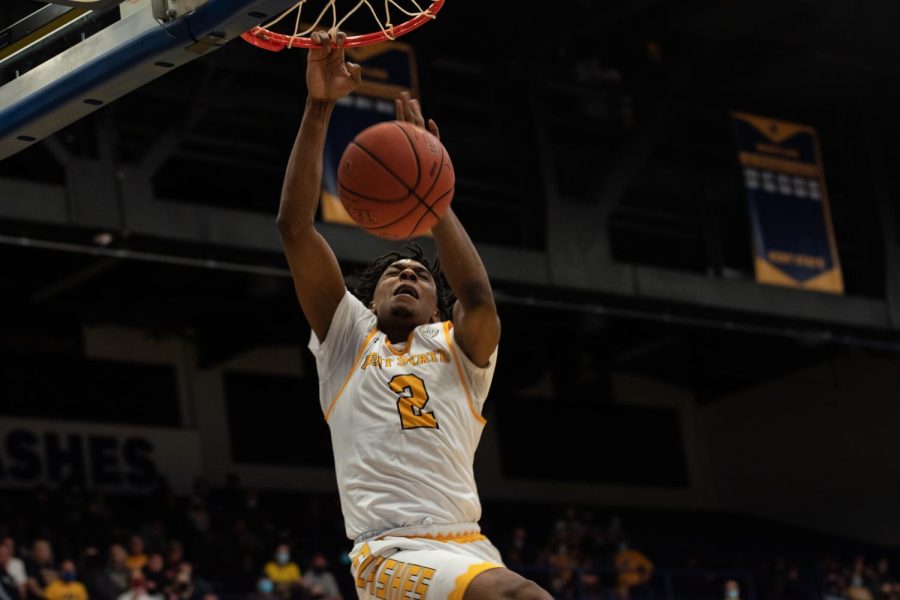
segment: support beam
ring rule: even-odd
[[[900,331],[900,326],[887,315],[885,303],[874,299],[840,296],[759,285],[750,280],[723,280],[671,270],[636,265],[616,264],[603,266],[577,262],[571,265],[552,253],[479,244],[479,249],[490,276],[495,282],[526,285],[698,306],[758,315],[885,331]],[[151,188],[129,179],[126,173],[122,195],[125,230],[135,235],[168,240],[275,253],[282,252],[273,216],[166,201],[153,197]],[[0,178],[0,219],[56,225],[72,224],[66,211],[65,191],[62,187]],[[362,263],[397,246],[351,227],[320,223],[318,227],[333,248],[339,260],[345,263]],[[583,230],[571,240],[569,250],[591,256],[590,238],[581,237]],[[433,248],[431,240],[422,239],[428,251]],[[554,242],[557,249],[562,246],[558,237]],[[588,223],[581,229],[590,230]]]

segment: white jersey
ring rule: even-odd
[[[392,345],[385,334],[378,330],[376,316],[348,291],[337,307],[324,343],[312,334],[309,346],[317,361],[321,406],[330,428],[340,497],[347,536],[351,539],[370,538],[390,530],[477,522],[482,514],[473,473],[473,459],[485,422],[480,413],[494,372],[496,349],[487,367],[476,367],[455,344],[451,322],[433,323],[417,327],[403,346]]]

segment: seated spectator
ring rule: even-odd
[[[644,585],[648,582],[653,571],[654,565],[641,551],[629,547],[624,541],[619,544],[619,551],[616,555],[614,561],[617,573],[617,593],[622,598],[630,598],[635,587]]]
[[[171,540],[168,544],[165,563],[166,577],[170,582],[174,580],[180,566],[184,559],[184,548],[182,544],[179,540]]]
[[[169,600],[216,600],[216,598],[205,582],[194,577],[193,565],[183,560],[179,565],[166,597]]]
[[[850,584],[847,588],[846,593],[847,600],[873,600],[873,595],[865,580],[864,573],[865,569],[864,565],[857,562],[851,575]]]
[[[871,576],[871,586],[873,590],[873,595],[880,596],[883,592],[883,585],[886,583],[891,584],[894,580],[893,576],[891,572],[890,563],[887,558],[882,557],[877,562]]]
[[[84,550],[82,557],[82,580],[87,590],[89,597],[93,600],[116,600],[124,590],[108,576],[102,555],[96,547],[90,546]]]
[[[136,534],[130,537],[129,544],[129,552],[125,564],[129,571],[138,570],[142,570],[147,563],[148,558],[145,552],[145,546],[143,536]]]
[[[789,566],[787,570],[783,593],[784,600],[811,600],[809,591],[801,580],[799,569],[795,566]]]
[[[22,596],[19,587],[8,572],[9,561],[12,556],[11,546],[8,544],[0,544],[0,600],[22,600]]]
[[[25,564],[22,559],[15,556],[15,542],[12,536],[7,535],[3,537],[0,543],[9,546],[10,557],[5,568],[9,576],[12,578],[19,590],[21,598],[25,598],[26,588],[27,578]]]
[[[277,546],[273,556],[273,560],[267,563],[264,568],[264,575],[274,583],[276,590],[276,594],[284,598],[290,597],[293,591],[300,587],[302,579],[300,570],[297,564],[290,559],[290,550],[287,544],[282,543]]]
[[[733,579],[730,579],[725,582],[724,586],[723,595],[724,600],[741,600],[740,587],[737,581]]]
[[[823,594],[822,596],[823,600],[846,600],[845,590],[846,592],[845,579],[840,573],[833,572],[826,576]]]
[[[158,553],[154,553],[149,555],[147,563],[142,570],[147,583],[147,589],[149,594],[156,595],[164,595],[165,591],[168,586],[169,580],[167,577],[164,560],[162,554]]]
[[[879,588],[878,600],[900,600],[900,583],[887,581],[884,581]]]
[[[33,600],[41,600],[44,596],[44,591],[50,580],[58,578],[56,567],[51,546],[48,540],[39,538],[35,540],[32,546],[32,558],[26,565],[26,571],[27,579],[26,584],[28,599]]]
[[[130,571],[127,567],[126,563],[127,559],[127,553],[121,544],[112,544],[109,549],[108,561],[105,571],[107,577],[116,587],[119,591],[119,595],[125,593],[130,587]]]
[[[515,528],[512,533],[509,545],[505,552],[504,557],[507,563],[521,565],[534,563],[536,557],[535,553],[529,542],[527,529],[521,526]]]
[[[60,566],[59,577],[49,582],[45,590],[45,600],[88,600],[88,594],[84,585],[77,580],[77,574],[74,561],[70,560],[63,560]]]
[[[324,554],[320,553],[316,553],[313,557],[308,572],[302,577],[302,584],[307,593],[308,597],[314,600],[342,600],[342,598],[337,582],[334,576],[328,569],[328,561]]]
[[[274,592],[275,588],[273,582],[269,579],[265,577],[261,577],[257,583],[255,591],[248,596],[248,600],[278,600]]]
[[[134,570],[130,572],[129,583],[129,589],[122,593],[117,600],[160,600],[159,596],[150,595],[147,591],[146,581],[141,570]]]

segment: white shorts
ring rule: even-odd
[[[360,600],[462,600],[468,586],[475,577],[483,571],[504,566],[498,551],[486,537],[478,532],[453,536],[440,536],[440,540],[427,537],[405,537],[389,536],[356,544],[351,552],[351,570]]]

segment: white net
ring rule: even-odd
[[[307,38],[312,32],[324,30],[333,35],[344,27],[348,20],[354,17],[358,23],[360,13],[369,13],[380,31],[386,39],[392,40],[403,34],[398,29],[398,25],[419,19],[434,19],[437,11],[443,2],[434,2],[427,0],[359,0],[352,4],[344,1],[339,9],[337,0],[301,0],[261,28],[272,32],[276,26],[280,33],[290,38],[286,46],[291,47],[298,39]],[[292,31],[288,31],[290,21],[294,21]]]

